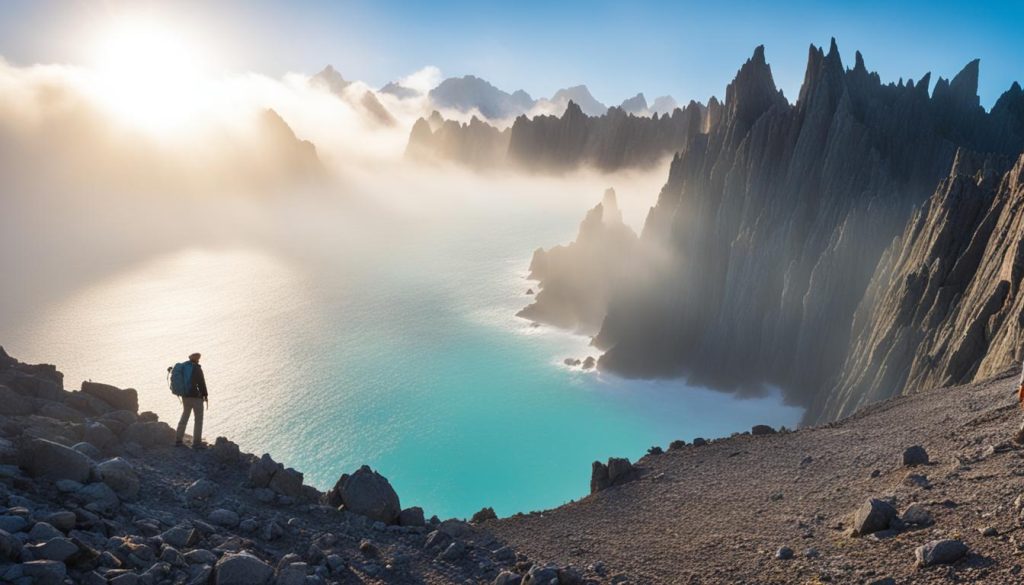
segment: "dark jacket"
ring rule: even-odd
[[[193,365],[191,378],[189,384],[188,397],[199,397],[206,398],[208,395],[204,374],[199,363],[194,363]]]

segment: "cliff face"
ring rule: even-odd
[[[538,280],[540,289],[531,305],[519,312],[517,316],[592,335],[596,333],[605,316],[612,288],[616,283],[631,279],[631,260],[637,253],[638,238],[634,231],[624,224],[613,189],[607,189],[601,202],[589,211],[581,224],[577,240],[566,246],[557,246],[549,250],[539,249],[535,251],[530,267],[530,278]]]
[[[878,359],[869,338],[896,302],[873,304],[918,266],[911,258],[896,267],[901,250],[891,251],[879,265],[886,248],[905,228],[914,208],[927,203],[951,167],[958,149],[1014,156],[1024,147],[1021,89],[1015,84],[988,114],[980,107],[977,95],[978,62],[969,63],[951,82],[939,78],[933,96],[928,93],[930,74],[915,83],[882,84],[877,74],[868,72],[858,52],[853,69],[845,69],[834,40],[828,52],[811,46],[803,87],[795,104],[789,104],[776,87],[760,46],[727,88],[725,103],[707,106],[707,133],[694,135],[673,159],[668,180],[645,223],[641,250],[659,249],[659,264],[644,285],[618,287],[595,343],[606,350],[599,366],[630,376],[688,376],[694,382],[720,388],[757,390],[765,384],[780,385],[789,400],[809,407],[808,420],[830,419],[861,403],[902,391],[900,380],[938,381],[921,361],[914,371],[909,360],[881,360],[875,382],[861,380],[865,363]],[[946,332],[930,351],[955,351],[949,340],[972,331],[957,355],[946,355],[945,384],[1006,366],[1015,329],[993,348],[990,318],[1004,307],[997,280],[964,292],[964,316],[947,318]],[[978,192],[990,191],[999,163],[989,162],[981,180],[949,179],[943,183]],[[957,213],[938,229],[974,231]],[[561,133],[569,152],[582,141],[577,135]],[[995,257],[984,265],[1003,266]],[[652,262],[642,255],[634,263]]]
[[[589,116],[571,100],[561,116],[542,115],[531,118],[518,116],[510,129],[500,131],[481,121],[467,125],[444,121],[443,132],[425,133],[431,122],[425,119],[418,121],[410,135],[407,153],[414,156],[450,160],[476,167],[511,165],[534,171],[557,172],[588,166],[610,171],[625,168],[648,167],[681,150],[713,125],[713,109],[692,101],[685,109],[677,109],[670,115],[634,116],[617,107],[608,109],[607,113],[597,117]],[[484,160],[478,155],[482,151],[488,153]]]
[[[932,196],[916,213],[884,255],[853,321],[853,345],[833,391],[816,398],[811,415],[817,418],[831,418],[849,414],[859,406],[903,392],[912,392],[926,387],[963,383],[993,375],[1019,363],[1024,300],[1019,293],[1024,266],[1024,155],[1007,172],[1008,160],[1000,156],[981,157],[961,150],[948,177],[942,181]]]

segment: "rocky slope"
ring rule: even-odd
[[[1018,370],[984,382],[955,388],[934,388],[874,405],[841,422],[792,432],[774,432],[761,428],[726,439],[671,445],[665,452],[648,455],[631,467],[632,478],[557,509],[483,524],[494,536],[532,557],[575,564],[610,582],[693,584],[816,584],[1021,583],[1024,451],[1006,441],[1019,426],[1022,415],[1014,396]]]
[[[1021,312],[1003,301],[1016,299],[1011,241],[984,243],[1001,207],[987,211],[987,199],[1009,200],[1014,187],[995,187],[1015,182],[1016,175],[1001,175],[1024,148],[1024,95],[1016,84],[986,113],[977,97],[978,61],[971,62],[950,81],[940,78],[929,95],[930,74],[917,81],[883,84],[877,74],[869,72],[858,52],[853,68],[845,68],[834,40],[828,51],[811,46],[804,82],[795,104],[790,104],[776,87],[760,46],[727,88],[725,103],[707,116],[706,131],[692,135],[673,160],[668,179],[646,221],[634,265],[648,264],[647,277],[634,286],[617,286],[595,345],[606,350],[598,365],[627,376],[688,376],[694,383],[758,393],[767,384],[780,386],[789,400],[808,407],[807,422],[830,420],[868,402],[927,384],[964,382],[1006,367],[1022,354],[1012,346]],[[572,156],[576,135],[558,134],[569,147],[551,139],[552,151],[530,150],[538,157]],[[924,291],[941,305],[929,314],[912,315]],[[913,220],[913,209],[930,205],[935,217]],[[959,151],[962,159],[988,161],[970,168],[953,165]],[[952,198],[963,210],[947,214],[939,200]],[[1014,237],[1009,211],[998,239]],[[888,245],[903,232],[904,236],[882,260]],[[942,231],[933,249],[925,240]],[[954,177],[979,173],[985,176],[973,179]],[[955,266],[958,250],[968,256]],[[943,194],[947,186],[963,196]]]
[[[303,485],[302,474],[264,456],[248,455],[222,436],[206,451],[172,447],[173,431],[151,413],[139,412],[136,391],[85,382],[81,391],[65,392],[61,375],[53,366],[21,364],[0,352],[0,581],[20,584],[139,584],[492,583],[496,585],[570,585],[614,583],[871,583],[1014,583],[1020,580],[1024,517],[1024,449],[1007,442],[1023,416],[1015,402],[1016,369],[975,385],[929,389],[872,406],[841,422],[792,432],[762,426],[719,440],[674,441],[666,450],[656,447],[634,464],[618,457],[594,465],[591,494],[557,509],[498,519],[486,508],[469,522],[424,520],[422,510],[402,507],[385,479],[366,467],[344,475],[328,494]]]
[[[0,582],[20,585],[69,583],[131,585],[142,584],[235,585],[345,583],[446,583],[491,582],[505,570],[523,573],[543,571],[475,525],[455,520],[425,519],[421,508],[401,508],[398,497],[385,478],[365,467],[343,475],[328,494],[303,484],[302,474],[271,459],[240,452],[239,447],[221,436],[206,451],[174,446],[174,431],[151,412],[140,412],[136,391],[83,381],[81,391],[64,391],[62,375],[53,366],[20,364],[0,349],[0,568]],[[576,573],[565,567],[552,569],[572,578]],[[476,519],[494,516],[485,509]]]

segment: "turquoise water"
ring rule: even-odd
[[[57,300],[0,323],[0,344],[25,361],[57,361],[71,389],[85,377],[139,389],[142,406],[174,423],[179,408],[164,383],[165,367],[192,351],[201,351],[212,395],[206,425],[207,440],[225,434],[251,452],[265,452],[305,473],[307,483],[329,489],[340,474],[367,463],[391,479],[405,506],[420,505],[430,515],[465,517],[484,506],[493,506],[499,515],[548,508],[587,495],[591,461],[612,456],[640,457],[650,446],[681,438],[722,436],[758,423],[796,425],[801,410],[781,404],[778,395],[743,400],[676,381],[629,381],[563,367],[562,358],[588,356],[587,339],[545,327],[535,328],[512,315],[527,302],[525,273],[533,247],[568,241],[590,202],[589,195],[556,204],[527,198],[512,206],[483,205],[480,199],[461,198],[450,208],[411,211],[385,230],[364,229],[328,215],[309,225],[346,225],[350,236],[314,242],[319,253],[309,254],[289,236],[215,245],[193,245],[125,266],[115,273],[71,290]],[[647,203],[637,198],[634,221]]]

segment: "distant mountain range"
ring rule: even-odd
[[[484,79],[471,75],[447,78],[426,93],[428,110],[436,110],[473,115],[491,123],[509,121],[521,115],[554,114],[561,115],[572,101],[588,116],[600,116],[606,113],[609,107],[597,100],[585,85],[578,85],[561,89],[549,98],[535,99],[521,89],[510,93],[496,87]],[[619,106],[623,111],[640,116],[671,113],[678,105],[671,96],[657,97],[650,108],[642,92],[626,100]],[[352,84],[329,64],[312,78],[311,82],[339,96],[343,96]],[[424,97],[420,91],[403,85],[399,82],[389,82],[376,92],[402,100]],[[373,101],[380,101],[370,91]],[[368,99],[359,95],[359,100]]]

